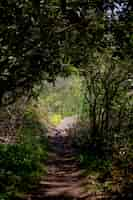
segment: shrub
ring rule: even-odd
[[[42,132],[43,127],[41,126],[39,122],[36,121],[35,116],[31,113],[28,112],[25,116],[23,126],[19,131],[19,135],[21,135],[19,144],[1,144],[0,147],[0,198],[1,200],[5,200],[17,198],[18,199],[26,192],[28,192],[35,187],[39,179],[42,174],[46,174],[46,168],[44,164],[44,162],[47,158],[47,139]]]
[[[113,185],[112,186],[112,191],[118,194],[120,199],[126,199],[128,200],[133,199],[133,162],[133,144],[129,142],[129,144],[120,147],[120,146],[115,147],[114,151],[114,155],[112,173],[111,171]]]

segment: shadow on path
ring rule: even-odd
[[[47,162],[48,169],[48,173],[46,177],[42,177],[39,185],[37,190],[30,195],[28,199],[29,200],[87,200],[104,199],[101,193],[97,194],[91,192],[89,193],[86,188],[87,183],[87,179],[83,174],[84,171],[80,169],[78,161],[75,158],[76,151],[75,150],[72,146],[71,144],[71,140],[69,135],[63,133],[58,129],[56,129],[50,133],[49,134],[49,139],[50,149],[49,156]]]

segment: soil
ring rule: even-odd
[[[68,125],[72,125],[72,119],[69,121],[67,117],[61,123],[58,127],[51,132],[48,137],[49,137],[50,149],[49,156],[47,162],[48,173],[47,176],[41,178],[40,183],[37,188],[33,193],[28,196],[28,200],[88,200],[109,199],[106,197],[101,192],[95,193],[97,192],[88,191],[87,187],[88,183],[88,181],[93,184],[94,180],[89,180],[87,179],[89,178],[84,175],[84,170],[81,170],[79,162],[76,159],[76,149],[73,148],[72,145],[68,130],[70,126]],[[75,123],[75,116],[73,120]],[[70,124],[67,122],[71,122]]]

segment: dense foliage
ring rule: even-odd
[[[108,20],[103,18],[103,14],[105,10],[103,2],[98,0],[90,1],[49,1],[43,0],[38,2],[34,0],[29,1],[23,0],[19,1],[15,0],[11,1],[8,0],[0,2],[1,14],[0,36],[1,56],[0,62],[1,66],[0,75],[0,84],[1,82],[0,95],[1,103],[11,103],[16,98],[25,92],[25,93],[32,88],[34,82],[40,81],[42,77],[49,80],[49,81],[54,80],[57,74],[64,71],[70,63],[76,65],[77,68],[81,64],[85,64],[91,49],[97,49],[105,48],[108,42],[110,43],[107,32],[108,32]],[[112,25],[112,33],[116,41],[116,45],[117,47],[114,53],[122,58],[123,54],[132,55],[132,47],[133,43],[132,38],[132,14],[131,9],[127,12],[126,21],[114,21]]]
[[[133,10],[132,1],[124,0],[119,1],[115,0],[108,1],[92,0],[76,1],[68,0],[51,0],[53,1],[43,0],[39,1],[33,0],[1,0],[0,5],[1,16],[0,21],[0,98],[0,105],[6,105],[13,102],[22,95],[31,97],[33,87],[35,84],[41,84],[41,80],[44,79],[54,83],[58,74],[66,77],[70,75],[73,70],[78,69],[81,76],[84,80],[85,90],[83,98],[83,111],[82,116],[87,124],[87,130],[85,130],[86,138],[82,134],[80,129],[81,136],[77,146],[86,152],[81,157],[83,162],[89,160],[88,151],[93,151],[94,160],[101,156],[107,161],[112,162],[112,168],[109,167],[109,174],[116,185],[119,185],[119,180],[121,180],[121,187],[116,187],[117,192],[124,194],[130,193],[128,197],[132,199],[132,185],[133,181],[132,172],[133,168],[132,163],[133,155],[132,151],[133,137],[133,72],[133,22]],[[1,158],[0,162],[2,166],[1,175],[5,182],[5,177],[15,175],[15,180],[13,184],[9,184],[9,188],[4,186],[8,183],[3,186],[3,181],[0,183],[2,188],[1,194],[8,192],[12,194],[14,183],[19,182],[22,177],[22,171],[18,170],[22,168],[26,170],[23,175],[26,175],[30,170],[31,174],[39,168],[38,163],[42,154],[37,149],[37,153],[28,143],[20,145],[1,147]],[[8,169],[9,165],[13,166],[11,173]],[[5,158],[9,153],[10,162]],[[14,155],[16,148],[18,154]],[[18,161],[21,155],[22,160]],[[97,166],[97,162],[93,167]],[[36,161],[34,162],[36,156]]]
[[[34,188],[35,188],[38,182],[41,175],[46,175],[46,168],[43,163],[46,161],[47,157],[47,148],[48,150],[47,140],[46,136],[43,134],[42,136],[42,131],[45,131],[39,122],[36,121],[35,115],[31,112],[27,111],[25,115],[24,121],[21,130],[19,130],[19,137],[21,137],[21,143],[17,144],[1,144],[0,147],[0,199],[5,200],[17,199],[21,198],[26,195],[26,192],[28,192]]]
[[[36,1],[28,1],[24,0],[18,1],[14,0],[14,1],[7,0],[0,2],[1,16],[0,34],[1,56],[0,62],[1,66],[0,75],[0,86],[1,84],[0,93],[0,98],[3,103],[13,102],[15,99],[23,93],[25,93],[31,89],[35,81],[40,81],[40,77],[42,74],[42,70],[45,72],[52,73],[52,69],[50,65],[54,61],[50,59],[53,59],[54,52],[56,53],[57,48],[50,44],[57,44],[56,40],[53,36],[52,27],[52,23],[53,19],[49,16],[46,8],[47,4],[43,1],[40,9],[39,1],[36,6]]]

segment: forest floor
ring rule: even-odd
[[[80,165],[76,158],[76,154],[77,154],[76,150],[72,147],[71,138],[69,134],[69,131],[65,131],[65,130],[70,127],[67,126],[72,125],[72,123],[73,119],[67,118],[65,118],[57,128],[50,132],[48,138],[49,138],[50,148],[49,156],[47,161],[47,165],[48,171],[47,176],[41,178],[40,184],[39,184],[37,188],[33,193],[28,196],[28,200],[89,200],[108,199],[108,197],[102,192],[96,190],[96,177],[92,175],[86,176],[85,175],[84,170],[80,168]],[[74,123],[75,121],[75,116],[74,118]]]

